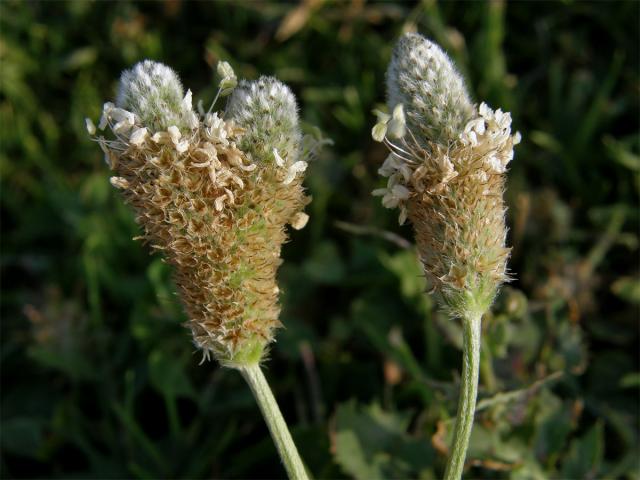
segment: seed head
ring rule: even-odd
[[[302,173],[307,164],[301,157],[295,100],[288,88],[276,80],[268,78],[241,84],[242,94],[231,98],[230,107],[223,116],[216,112],[193,116],[194,122],[189,121],[191,102],[179,101],[183,90],[175,73],[165,65],[143,62],[122,75],[118,107],[106,102],[99,130],[109,126],[114,138],[97,137],[110,167],[116,174],[111,180],[112,185],[121,190],[126,200],[136,211],[136,220],[144,229],[142,239],[174,266],[176,284],[189,318],[188,324],[197,346],[226,366],[240,366],[260,361],[279,324],[278,288],[275,277],[280,261],[281,244],[286,240],[285,224],[301,229],[309,218],[301,211],[307,202],[302,185]],[[223,77],[221,91],[231,88],[235,77],[229,64],[219,67]],[[86,122],[89,133],[96,132],[92,122]],[[287,161],[274,159],[273,149]]]
[[[520,134],[511,135],[511,115],[500,110],[494,111],[483,103],[477,108],[471,104],[464,83],[449,59],[437,45],[416,34],[407,34],[398,42],[387,72],[388,107],[394,111],[393,115],[378,114],[378,123],[371,132],[375,140],[384,142],[391,152],[378,172],[388,179],[386,188],[377,189],[372,194],[381,196],[384,207],[400,209],[400,224],[409,219],[414,228],[420,258],[442,306],[455,316],[484,313],[490,306],[500,285],[508,279],[506,264],[510,250],[505,246],[506,232],[503,194],[506,168],[513,155],[513,146],[520,141]],[[403,122],[398,106],[403,105],[407,131],[401,128]]]

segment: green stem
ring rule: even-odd
[[[280,410],[264,375],[258,363],[249,365],[238,367],[243,376],[249,385],[259,406],[281,458],[290,480],[308,480],[309,478],[299,454]]]
[[[461,389],[451,454],[446,468],[445,475],[445,480],[459,480],[463,472],[468,445],[474,418],[480,361],[481,337],[481,315],[469,315],[462,319],[464,340],[463,351],[463,363],[461,381]]]

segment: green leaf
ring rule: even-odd
[[[574,428],[570,407],[562,404],[561,400],[548,391],[543,390],[537,400],[539,410],[536,414],[536,428],[534,440],[534,450],[537,458],[549,464],[553,464],[558,454],[562,449],[569,435]]]
[[[156,350],[149,356],[149,369],[150,381],[154,388],[164,395],[170,397],[175,397],[182,396],[191,397],[195,396],[195,392],[191,383],[185,373],[183,365],[178,357],[165,354],[163,351]]]
[[[620,381],[620,386],[623,388],[635,388],[640,387],[640,372],[635,372],[624,375]]]
[[[96,377],[96,372],[88,361],[86,355],[76,350],[57,350],[40,346],[33,346],[28,351],[29,357],[39,364],[47,368],[57,370],[74,380],[89,380]]]
[[[422,267],[419,262],[417,254],[414,249],[411,249],[398,252],[392,255],[384,254],[380,254],[380,261],[386,268],[397,276],[400,281],[401,292],[404,297],[409,300],[415,300],[416,297],[424,297],[427,289],[427,285]]]
[[[619,141],[608,135],[602,140],[610,156],[614,161],[634,172],[640,172],[640,156],[632,151],[631,143],[635,140],[635,138],[630,142]]]
[[[20,455],[34,458],[38,458],[38,453],[43,440],[42,426],[40,422],[31,418],[23,418],[19,417],[2,421],[2,434],[0,437],[0,443],[4,450]]]
[[[551,134],[547,132],[541,131],[531,131],[528,136],[535,145],[552,153],[559,154],[563,149],[562,143]]]
[[[531,455],[527,455],[522,461],[522,463],[515,468],[511,473],[509,477],[512,480],[548,480],[548,476],[541,466]]]
[[[160,259],[156,259],[149,264],[147,271],[147,277],[153,287],[157,300],[165,311],[178,318],[180,310],[179,304],[176,300],[176,297],[173,293],[174,286],[171,280],[171,268],[164,262]]]
[[[408,478],[429,467],[434,462],[434,453],[427,439],[410,437],[406,430],[410,422],[410,414],[383,411],[377,403],[365,407],[356,405],[355,400],[339,405],[336,415],[335,450],[335,460],[346,472],[359,480],[371,480],[393,478]]]
[[[567,322],[564,322],[558,326],[557,337],[558,344],[549,364],[556,370],[566,369],[574,374],[581,374],[586,369],[587,361],[587,348],[584,339],[583,331],[578,327]]]
[[[640,279],[631,277],[620,277],[611,286],[611,291],[620,298],[630,303],[639,304],[640,302]]]
[[[572,441],[569,452],[563,464],[562,473],[562,478],[589,479],[598,478],[598,474],[602,461],[604,453],[604,427],[602,421],[598,421],[585,435]]]
[[[337,284],[341,282],[345,275],[345,268],[336,246],[333,242],[324,241],[314,249],[310,258],[305,261],[303,268],[308,277],[318,283],[333,284]]]
[[[94,64],[98,56],[97,48],[90,46],[85,47],[82,47],[75,50],[63,61],[63,68],[66,70],[75,70],[91,66]]]

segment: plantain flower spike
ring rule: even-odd
[[[170,68],[160,63],[146,60],[136,64],[133,68],[122,73],[116,102],[118,106],[139,116],[140,123],[153,131],[166,130],[171,126],[175,126],[184,132],[197,127],[198,119],[191,107],[191,91],[185,96],[182,85],[176,73]]]
[[[298,115],[295,97],[287,86],[272,77],[262,77],[256,81],[241,81],[230,97],[224,117],[231,119],[244,129],[244,133],[238,145],[251,159],[276,166],[287,171],[284,183],[288,185],[295,179],[297,173],[306,171],[307,162],[299,159],[302,142],[302,136],[298,123]]]
[[[395,47],[386,76],[387,83],[388,105],[393,106],[401,104],[405,106],[408,126],[422,146],[426,146],[428,142],[446,143],[456,137],[474,115],[474,107],[470,99],[464,81],[445,52],[436,44],[415,33],[409,33],[404,35]]]
[[[135,210],[137,222],[143,229],[142,240],[164,256],[173,267],[178,291],[186,309],[195,344],[203,350],[205,358],[214,357],[223,365],[238,368],[259,363],[280,324],[276,272],[281,262],[280,251],[286,236],[285,225],[302,228],[308,218],[302,211],[308,200],[301,185],[310,154],[303,150],[295,98],[289,89],[276,79],[265,77],[253,82],[241,81],[237,87],[235,74],[227,62],[217,65],[222,78],[218,97],[231,94],[226,112],[193,112],[191,91],[185,93],[178,77],[168,66],[147,60],[122,73],[116,105],[106,102],[98,130],[110,130],[107,140],[104,135],[95,137],[96,127],[87,119],[87,129],[103,149],[107,163],[114,172],[111,183],[123,193],[125,199]]]
[[[408,33],[401,38],[394,49],[387,73],[388,107],[393,116],[378,112],[378,121],[372,132],[374,139],[385,143],[391,152],[378,172],[388,179],[386,188],[375,190],[374,195],[382,196],[382,204],[388,208],[399,208],[401,225],[407,218],[414,227],[420,258],[442,307],[455,317],[481,315],[490,307],[500,285],[508,279],[507,262],[510,251],[506,246],[505,208],[503,198],[506,167],[513,157],[513,146],[520,141],[520,133],[511,134],[511,115],[507,113],[489,108],[485,103],[475,106],[471,101],[463,80],[446,54],[437,45],[418,34]]]

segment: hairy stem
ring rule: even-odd
[[[250,387],[258,404],[279,453],[290,480],[308,480],[309,478],[299,454],[280,410],[259,364],[256,363],[244,366],[238,368]]]
[[[476,401],[480,360],[481,338],[481,315],[469,315],[462,319],[464,340],[463,351],[463,362],[461,382],[461,389],[451,454],[446,468],[445,475],[445,480],[459,480],[462,475],[470,436],[473,425]]]

